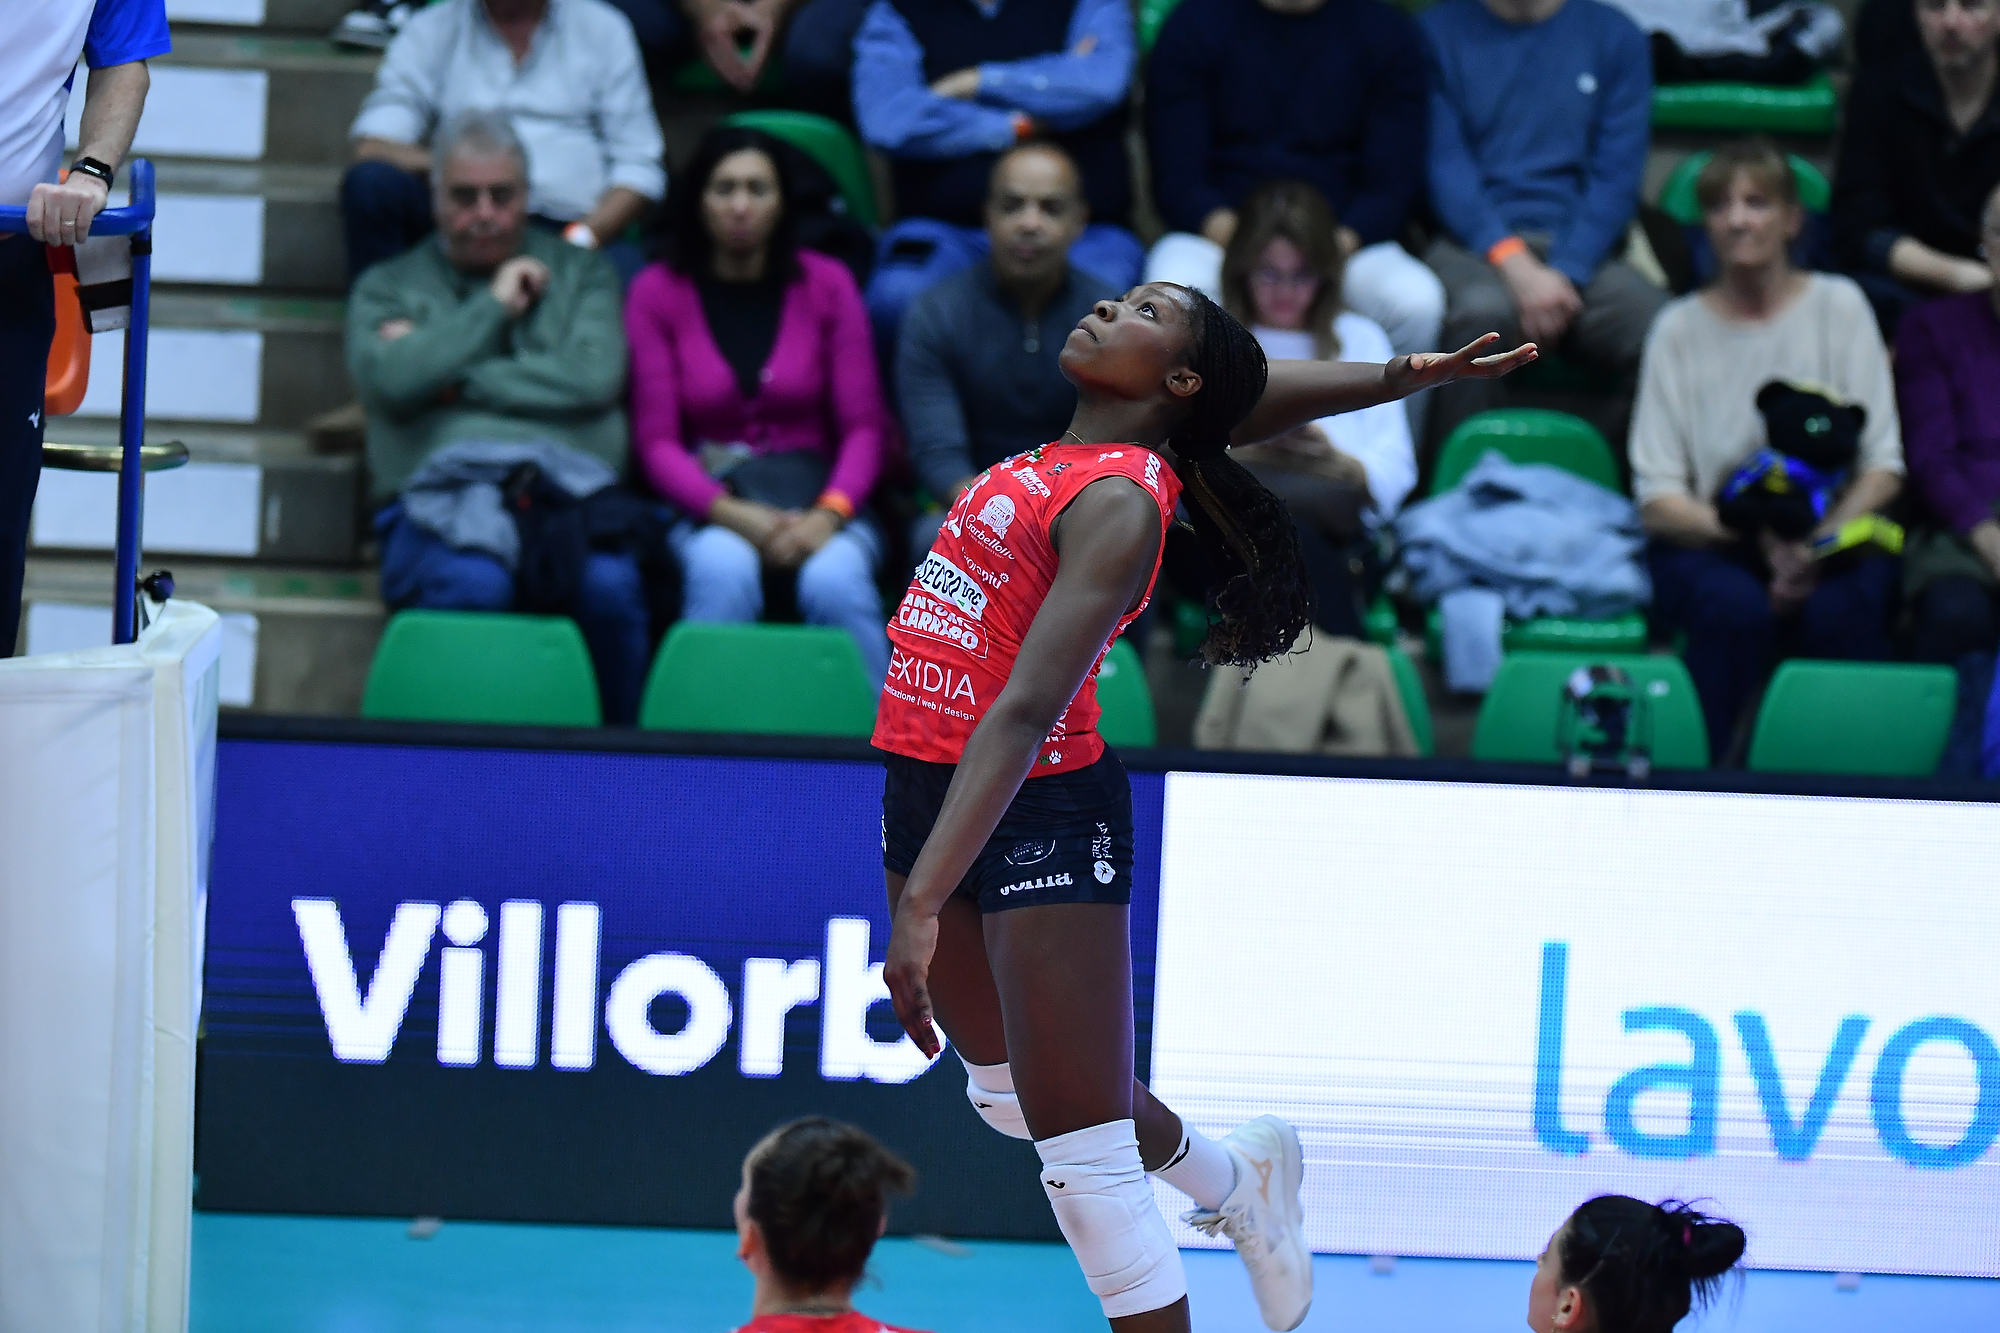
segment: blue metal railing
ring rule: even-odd
[[[133,238],[131,319],[127,334],[120,420],[120,459],[113,606],[115,643],[131,643],[136,637],[143,489],[142,454],[149,318],[151,237],[156,202],[153,164],[144,159],[133,159],[127,167],[131,201],[123,207],[108,208],[97,215],[90,228],[91,236],[129,236]],[[27,231],[25,207],[0,207],[0,234]]]

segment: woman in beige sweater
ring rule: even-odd
[[[1904,469],[1890,361],[1863,293],[1849,279],[1795,269],[1788,252],[1804,220],[1789,162],[1769,141],[1746,140],[1719,150],[1699,177],[1698,192],[1721,271],[1709,286],[1666,307],[1649,335],[1630,440],[1634,492],[1648,536],[1657,620],[1686,635],[1686,662],[1700,696],[1715,755],[1726,756],[1745,707],[1777,660],[1792,655],[1857,659],[1886,658],[1896,571],[1893,559],[1850,550],[1837,560],[1816,559],[1812,541],[1889,504],[1900,491]],[[1831,489],[1812,534],[1797,540],[1726,524],[1717,497],[1738,469],[1769,445],[1758,392],[1774,380],[1805,386],[1864,411],[1856,459]]]

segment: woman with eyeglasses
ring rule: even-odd
[[[1221,305],[1252,331],[1270,359],[1388,361],[1395,356],[1388,336],[1379,323],[1344,307],[1342,286],[1346,257],[1337,238],[1338,224],[1324,196],[1309,183],[1281,180],[1259,188],[1240,210],[1237,230],[1224,253],[1221,275]],[[1321,418],[1259,448],[1266,453],[1284,451],[1367,490],[1374,524],[1392,518],[1417,482],[1418,472],[1408,414],[1402,404],[1384,403],[1356,412]]]

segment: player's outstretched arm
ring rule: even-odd
[[[1232,444],[1246,444],[1273,438],[1321,417],[1363,409],[1458,380],[1498,378],[1537,359],[1538,347],[1530,342],[1505,353],[1487,354],[1499,335],[1487,334],[1453,353],[1418,353],[1398,357],[1387,363],[1292,360],[1271,361],[1267,386],[1255,408],[1232,436]]]

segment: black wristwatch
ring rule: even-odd
[[[82,173],[99,179],[105,184],[108,193],[115,183],[115,169],[98,159],[87,157],[79,157],[70,164],[71,173]]]

